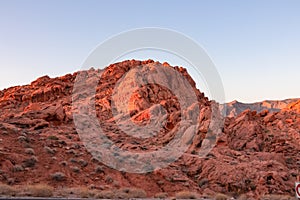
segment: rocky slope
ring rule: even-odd
[[[287,111],[292,110],[296,112],[300,112],[300,100],[298,100],[298,101],[290,103],[287,107],[288,108],[283,109]]]
[[[42,77],[28,85],[10,88],[0,92],[0,182],[15,186],[28,184],[45,183],[58,188],[67,187],[88,186],[100,191],[115,188],[133,187],[144,189],[149,197],[164,191],[170,195],[183,190],[195,191],[203,195],[213,195],[217,193],[224,193],[236,197],[246,193],[248,199],[255,199],[266,194],[281,194],[294,196],[294,184],[299,174],[300,162],[300,121],[299,102],[291,105],[287,108],[273,113],[267,111],[259,112],[247,110],[235,117],[224,119],[224,128],[215,128],[213,114],[214,104],[195,88],[195,84],[184,68],[173,68],[166,63],[162,64],[150,60],[146,61],[131,60],[113,64],[102,70],[88,70],[56,78]],[[91,146],[96,148],[92,142],[97,140],[97,135],[90,134],[96,126],[85,120],[92,108],[91,114],[96,117],[106,137],[113,142],[115,146],[105,144],[105,148],[113,152],[116,157],[120,154],[112,149],[117,148],[135,153],[146,154],[161,148],[171,142],[182,127],[194,127],[194,136],[185,140],[189,146],[175,163],[171,158],[170,165],[161,169],[155,169],[156,163],[150,159],[143,169],[147,173],[131,173],[109,167],[100,162],[103,157],[94,157],[83,143],[85,136],[77,133],[81,131],[91,138]],[[148,77],[149,84],[143,85],[136,84],[140,76],[130,75],[128,81],[136,88],[130,95],[126,86],[119,83],[123,76],[132,70],[137,69],[141,65],[146,66],[145,70],[152,71],[162,66],[180,73],[189,83],[196,98],[186,105],[181,103],[179,96],[169,89],[155,84]],[[155,137],[143,137],[143,126],[164,121]],[[213,142],[217,133],[216,146],[204,157],[198,156],[211,138]],[[166,75],[164,79],[155,80],[175,84],[179,79]],[[75,127],[76,115],[79,111],[87,115],[80,115],[81,125]],[[126,130],[131,122],[138,126],[137,130]],[[123,96],[115,97],[116,88],[121,88]],[[117,163],[130,168],[126,159]],[[118,115],[114,115],[114,105],[121,111]],[[92,85],[97,86],[93,94],[93,89],[88,92]],[[78,102],[74,109],[72,102]],[[176,86],[180,91],[182,84]],[[174,148],[173,153],[181,150]],[[195,113],[200,116],[194,118]],[[127,131],[134,135],[127,135]],[[184,133],[183,137],[189,137]]]
[[[288,99],[284,100],[268,100],[260,102],[252,103],[242,103],[237,101],[233,101],[225,104],[226,106],[226,115],[229,117],[235,117],[244,111],[250,109],[248,110],[253,110],[259,112],[263,112],[261,111],[267,110],[270,112],[278,112],[283,109],[287,108],[291,103],[294,103],[298,101],[300,99]],[[224,108],[224,104],[220,107]]]

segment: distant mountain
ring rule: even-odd
[[[244,111],[249,109],[252,110],[259,112],[264,111],[262,110],[267,110],[270,112],[277,112],[288,107],[294,103],[295,103],[300,100],[295,98],[296,99],[276,100],[268,100],[260,102],[252,103],[242,103],[237,101],[233,101],[225,104],[226,106],[226,115],[229,117],[234,117],[238,115]],[[224,108],[224,104],[220,107]]]

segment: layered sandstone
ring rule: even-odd
[[[267,194],[279,194],[294,195],[294,184],[299,175],[300,161],[300,121],[299,102],[290,105],[285,109],[275,112],[264,111],[260,112],[247,110],[235,117],[220,119],[225,125],[219,129],[212,125],[214,112],[214,103],[210,101],[195,87],[195,83],[184,68],[170,66],[166,63],[162,64],[151,60],[145,61],[130,60],[110,65],[103,70],[92,69],[56,78],[42,77],[28,85],[9,88],[0,92],[0,182],[14,185],[45,183],[58,188],[63,187],[88,186],[101,190],[126,187],[136,187],[144,189],[149,197],[162,191],[172,195],[176,192],[184,190],[195,191],[200,194],[211,195],[218,193],[225,193],[235,197],[245,193],[250,198],[255,198]],[[90,108],[94,108],[93,112],[107,137],[120,149],[136,153],[145,153],[155,151],[167,145],[175,136],[182,124],[186,124],[186,132],[191,123],[196,123],[193,130],[194,134],[191,141],[186,141],[189,145],[185,152],[178,159],[162,169],[155,169],[155,163],[149,163],[148,173],[128,173],[111,168],[103,164],[88,151],[74,123],[74,116],[80,111],[84,112]],[[188,105],[179,104],[180,100],[174,91],[153,82],[145,85],[138,85],[136,76],[130,76],[133,86],[139,88],[131,93],[126,92],[130,89],[118,83],[126,73],[141,66],[146,66],[147,71],[159,65],[174,70],[183,76],[192,89],[196,99]],[[142,132],[144,126],[161,122],[165,122],[153,137],[134,137]],[[215,138],[216,145],[205,157],[199,155],[207,143],[207,138]],[[115,100],[115,88],[120,88],[124,93]],[[130,122],[141,128],[134,131],[126,127]],[[86,132],[92,131],[87,122],[81,125]],[[118,103],[120,112],[116,115],[113,104]],[[58,173],[64,174],[61,179],[52,177]],[[175,85],[177,80],[173,77],[168,82],[173,81]],[[88,87],[96,82],[96,88]],[[85,97],[83,91],[90,91]],[[78,103],[75,109],[73,105],[74,101]],[[177,85],[179,91],[183,86]],[[128,104],[122,104],[125,99]],[[74,88],[75,80],[78,85]],[[84,107],[92,103],[91,107]],[[120,129],[120,124],[125,126]]]

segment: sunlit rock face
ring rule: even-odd
[[[208,100],[195,86],[195,82],[183,67],[173,67],[166,63],[162,64],[151,60],[143,61],[131,60],[113,64],[101,70],[90,69],[56,78],[42,77],[28,85],[9,88],[0,92],[0,182],[15,185],[22,185],[38,183],[45,183],[58,188],[65,187],[92,186],[99,190],[128,187],[138,187],[144,189],[149,197],[161,192],[167,192],[170,196],[181,190],[195,191],[203,195],[212,195],[222,193],[237,197],[241,194],[246,194],[248,198],[256,199],[265,194],[279,194],[294,195],[294,184],[299,174],[300,162],[300,110],[299,101],[290,104],[278,110],[244,110],[220,121],[214,119],[218,105]],[[106,165],[105,154],[98,157],[91,150],[100,147],[116,154],[117,160],[114,167]],[[147,171],[147,173],[130,173],[120,170],[121,167],[131,169],[129,163],[141,156],[147,164],[141,163],[142,169],[137,172]],[[149,160],[146,155],[156,155],[151,153],[167,147],[169,157],[162,156],[161,160],[168,164],[161,168],[157,159]],[[93,128],[100,128],[106,138],[112,143],[97,143],[99,137]],[[52,175],[58,172],[62,172],[65,176],[61,181],[53,180]],[[118,157],[121,151],[130,152],[138,157]],[[210,145],[209,141],[216,141],[206,155],[200,153]],[[87,141],[94,147],[88,148],[85,142],[86,136],[95,139]],[[80,124],[76,124],[76,116],[82,116]],[[222,122],[223,126],[216,126],[217,122]],[[270,106],[262,102],[263,106]],[[113,151],[115,147],[119,152]]]
[[[229,117],[235,117],[244,111],[248,109],[258,111],[256,112],[261,112],[265,110],[269,111],[270,112],[278,112],[289,107],[295,103],[299,101],[299,99],[295,98],[296,99],[276,100],[272,100],[274,101],[268,100],[260,102],[252,103],[244,103],[236,101],[234,101],[221,105],[221,108],[225,108],[226,105],[226,115]]]

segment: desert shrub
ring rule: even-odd
[[[68,162],[66,161],[62,161],[61,160],[60,165],[65,166],[69,165],[68,164]]]
[[[14,167],[13,165],[12,171],[15,172],[19,172],[24,171],[24,167],[20,165],[15,165]]]
[[[96,190],[93,190],[86,187],[76,187],[74,188],[63,188],[58,191],[57,192],[59,196],[66,197],[70,197],[70,195],[80,198],[94,198],[94,197],[96,194]]]
[[[124,188],[118,191],[121,193],[125,193],[126,198],[145,198],[147,197],[147,193],[142,189],[138,188]]]
[[[20,136],[16,139],[18,139],[18,141],[22,143],[23,142],[29,142],[29,139],[27,137],[23,136]]]
[[[56,136],[52,135],[50,137],[49,135],[47,139],[52,140],[58,140],[60,139]]]
[[[33,155],[35,154],[35,151],[31,148],[26,148],[25,151],[26,154]]]
[[[35,165],[38,161],[37,157],[33,156],[32,156],[29,158],[24,160],[23,163],[23,167],[26,167],[24,168],[29,167],[34,167]]]
[[[44,147],[44,148],[47,153],[51,154],[55,154],[55,150],[54,150],[47,146]]]
[[[131,198],[129,193],[126,193],[120,190],[117,190],[113,193],[115,193],[114,196],[115,194],[114,198],[119,199],[126,199],[133,198],[132,196]]]
[[[181,191],[175,194],[176,199],[197,199],[198,195],[197,193],[188,191]]]
[[[160,193],[158,193],[154,195],[154,198],[165,199],[168,197],[168,193],[162,192]]]
[[[71,154],[76,155],[77,153],[77,151],[73,149],[68,150],[66,152],[67,154]]]
[[[24,132],[19,135],[27,137],[28,133]]]
[[[66,145],[67,145],[66,141],[62,140],[59,140],[58,143],[65,146]]]
[[[24,144],[23,142],[23,147],[26,148],[32,148],[31,144],[27,142],[25,142]]]
[[[86,167],[88,164],[88,162],[82,159],[81,158],[78,162],[81,166],[82,167]]]
[[[110,190],[102,191],[95,195],[95,198],[104,199],[122,199],[139,198],[145,198],[147,197],[147,193],[143,190],[138,188],[122,188],[124,189],[114,190]]]
[[[156,182],[158,183],[157,184],[161,186],[162,185],[164,185],[164,181],[160,180]]]
[[[74,195],[76,192],[77,191],[78,193],[77,188],[62,188],[56,191],[56,195],[60,197],[69,197],[70,195]]]
[[[78,188],[79,193],[79,197],[82,198],[93,198],[96,194],[97,193],[93,190],[87,189],[89,188],[81,187],[83,188]]]
[[[79,168],[76,166],[72,166],[71,169],[73,172],[78,173],[80,172],[80,168]]]
[[[102,191],[96,194],[95,197],[97,199],[114,199],[115,197],[115,192],[111,190],[105,190],[107,191]]]
[[[215,200],[230,200],[228,199],[232,198],[224,194],[220,193],[219,193],[215,195]]]
[[[69,162],[73,163],[77,163],[78,162],[75,158],[71,158],[70,157]]]
[[[94,163],[98,163],[99,162],[98,159],[97,159],[93,157],[89,160]]]
[[[247,195],[243,194],[242,194],[236,199],[239,200],[248,200],[248,199]]]
[[[9,185],[13,185],[16,181],[16,179],[14,178],[7,178],[7,184]]]
[[[108,175],[107,177],[106,175],[105,182],[108,183],[112,183],[113,182],[113,178],[112,177]]]
[[[71,149],[80,149],[81,147],[81,145],[77,143],[75,143],[71,145]]]
[[[27,186],[26,191],[28,194],[29,195],[35,197],[52,197],[53,195],[53,191],[54,191],[53,187],[47,185],[41,184],[37,184],[39,185],[35,185]]]
[[[209,183],[209,180],[206,178],[202,179],[198,182],[199,187],[202,187]]]
[[[96,173],[100,173],[104,172],[103,167],[98,165],[98,166],[95,167],[95,171]]]
[[[15,196],[16,194],[16,190],[12,187],[8,185],[2,184],[0,182],[0,195],[11,196]]]
[[[66,175],[64,173],[60,172],[57,172],[51,175],[51,176],[53,180],[58,181],[64,181],[66,179]]]

